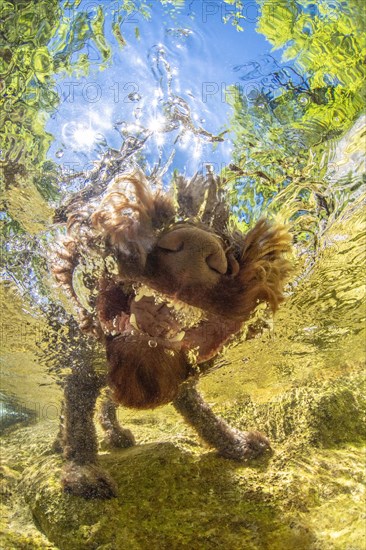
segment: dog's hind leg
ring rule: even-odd
[[[117,417],[117,405],[113,402],[109,388],[108,388],[103,392],[98,415],[99,421],[105,433],[103,441],[103,446],[114,448],[127,448],[135,445],[135,438],[130,430],[122,428],[119,423]]]
[[[65,423],[64,425],[65,417],[64,413],[65,411],[65,406],[64,401],[62,401],[61,406],[61,410],[59,424],[59,428],[58,433],[53,443],[51,448],[51,452],[56,453],[63,453],[64,436],[65,430]]]
[[[93,419],[96,400],[103,383],[101,377],[90,371],[76,368],[74,372],[65,379],[65,385],[63,449],[64,457],[67,461],[63,469],[62,480],[64,490],[69,493],[86,498],[110,498],[116,494],[113,482],[97,464],[97,437]]]
[[[259,432],[242,432],[229,426],[226,422],[215,415],[196,389],[194,380],[191,380],[181,385],[178,396],[173,402],[173,404],[177,411],[181,413],[186,421],[196,430],[201,439],[210,446],[215,448],[221,456],[236,460],[243,460],[257,457],[270,448],[269,440]]]

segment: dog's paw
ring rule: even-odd
[[[104,449],[110,448],[114,449],[119,448],[121,449],[128,448],[136,444],[135,438],[130,430],[120,428],[106,431],[101,444],[101,448]]]
[[[239,461],[256,458],[271,450],[270,443],[267,437],[257,431],[249,432],[242,432],[238,430],[234,430],[234,438],[225,446],[219,450],[219,454],[223,457]]]
[[[95,498],[107,499],[115,497],[117,493],[115,485],[111,478],[99,467],[94,464],[85,464],[81,465],[73,462],[69,462],[64,466],[61,479],[64,490],[66,493],[82,497],[88,499],[97,499]]]

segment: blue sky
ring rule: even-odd
[[[212,163],[217,170],[230,161],[232,146],[229,136],[214,147],[193,132],[187,132],[176,142],[181,126],[170,132],[164,131],[166,106],[175,100],[179,111],[190,118],[194,127],[201,128],[216,135],[224,130],[230,119],[230,108],[224,101],[225,90],[232,84],[240,83],[244,93],[250,93],[274,66],[268,55],[272,46],[254,30],[259,11],[254,3],[247,4],[243,32],[238,32],[231,23],[224,23],[223,19],[231,8],[221,1],[194,0],[185,2],[181,9],[170,13],[157,2],[153,3],[151,20],[146,20],[138,13],[131,14],[121,25],[122,34],[127,43],[124,49],[120,47],[111,32],[112,11],[117,2],[82,2],[79,9],[87,6],[92,16],[98,4],[102,5],[106,18],[105,28],[107,38],[112,48],[112,59],[109,67],[101,72],[97,52],[89,47],[89,57],[95,60],[87,77],[80,78],[67,76],[59,77],[57,82],[61,100],[58,110],[49,121],[47,128],[56,138],[48,155],[69,169],[79,170],[91,165],[105,146],[119,148],[122,142],[121,130],[132,135],[139,135],[141,126],[154,132],[143,151],[151,170],[161,155],[163,162],[175,151],[175,156],[171,168],[190,175],[202,168],[203,163]],[[136,38],[134,29],[139,26],[140,38]],[[273,54],[278,60],[280,55]]]

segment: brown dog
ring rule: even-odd
[[[67,208],[67,234],[58,250],[53,272],[57,280],[68,292],[76,306],[82,330],[96,337],[105,346],[109,368],[108,383],[113,392],[114,402],[105,399],[102,404],[101,421],[112,446],[127,447],[134,444],[132,433],[119,427],[116,417],[116,403],[137,409],[152,408],[171,402],[203,440],[225,457],[238,460],[258,456],[270,446],[268,440],[258,432],[239,432],[214,415],[195,388],[196,379],[228,341],[241,332],[259,302],[266,302],[274,312],[283,299],[282,290],[291,266],[284,256],[290,249],[291,238],[284,227],[261,220],[246,236],[229,224],[229,213],[219,179],[210,174],[205,178],[195,177],[189,183],[182,177],[175,178],[175,197],[150,189],[148,179],[139,171],[114,178],[101,198],[85,201],[72,201]],[[63,476],[64,490],[87,497],[109,497],[116,493],[113,484],[97,465],[97,446],[93,417],[95,402],[103,382],[85,358],[85,366],[75,368],[66,381],[63,420],[58,442],[67,460]],[[79,289],[88,288],[87,298]]]

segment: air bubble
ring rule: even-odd
[[[148,342],[149,347],[153,348],[157,347],[157,343],[156,340],[150,339]]]

